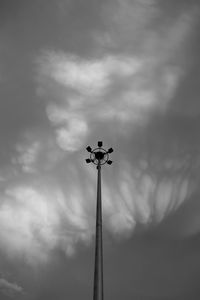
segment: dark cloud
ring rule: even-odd
[[[44,0],[28,1],[22,0],[15,2],[8,0],[0,2],[0,134],[1,138],[0,161],[0,206],[1,268],[0,291],[2,300],[11,298],[31,300],[52,299],[72,299],[92,297],[94,212],[96,177],[95,169],[84,165],[85,147],[89,142],[94,147],[97,140],[103,139],[105,146],[114,146],[113,167],[103,169],[104,236],[105,272],[105,298],[117,298],[153,300],[199,299],[200,292],[198,282],[200,267],[198,262],[200,245],[199,240],[199,144],[198,139],[199,117],[199,4],[195,1],[148,1],[144,0],[90,1]]]

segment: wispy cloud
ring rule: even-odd
[[[70,192],[66,203],[66,196],[56,187],[50,190],[45,190],[38,187],[24,186],[19,186],[5,190],[4,202],[1,206],[1,226],[0,235],[2,240],[1,249],[5,250],[8,256],[25,257],[28,263],[33,264],[43,261],[47,263],[49,255],[54,248],[61,247],[66,254],[70,255],[74,253],[74,248],[78,240],[88,240],[92,233],[88,226],[88,221],[81,203],[81,197],[75,190]]]
[[[62,54],[48,51],[46,55],[44,54],[39,60],[39,92],[43,91],[43,95],[50,92],[52,87],[56,84],[61,86],[62,92],[58,94],[57,101],[55,93],[51,102],[47,104],[46,109],[48,118],[55,127],[58,143],[63,149],[70,150],[79,150],[90,133],[89,127],[95,122],[99,122],[113,120],[114,122],[126,127],[126,124],[146,124],[154,111],[165,110],[177,86],[180,73],[178,67],[167,65],[163,68],[163,63],[159,59],[154,59],[150,56],[105,56],[98,60],[89,60]]]
[[[15,283],[12,283],[3,278],[0,278],[0,293],[1,293],[11,298],[13,298],[18,294],[23,294],[23,288]]]
[[[66,86],[84,95],[85,94],[88,96],[96,96],[104,94],[109,86],[112,80],[113,75],[120,78],[127,77],[136,73],[140,66],[140,62],[133,58],[124,56],[124,57],[107,56],[102,59],[90,60],[84,60],[80,58],[75,56],[62,53],[51,52],[44,53],[44,55],[39,61],[41,68],[41,74],[48,76],[53,79],[57,82]]]

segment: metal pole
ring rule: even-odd
[[[97,196],[96,217],[96,231],[95,252],[95,257],[94,278],[94,285],[93,296],[93,300],[103,300],[103,250],[102,229],[102,211],[101,190],[101,167],[100,160],[99,160],[97,168],[98,172],[97,179]]]
[[[97,178],[97,193],[96,216],[96,225],[95,248],[95,258],[94,275],[93,298],[93,300],[103,300],[104,295],[103,292],[103,250],[102,227],[102,211],[101,188],[101,165],[107,164],[111,166],[112,162],[109,158],[109,153],[110,155],[113,151],[112,147],[111,149],[110,147],[107,151],[101,146],[103,146],[103,142],[102,141],[98,141],[98,148],[93,149],[89,146],[88,145],[86,149],[90,154],[90,158],[86,158],[86,163],[92,163],[96,165],[97,165],[97,171],[98,169]]]

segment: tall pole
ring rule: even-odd
[[[95,256],[94,275],[93,298],[93,300],[103,300],[104,296],[103,283],[103,249],[102,226],[102,211],[101,188],[101,165],[105,164],[106,163],[110,165],[112,164],[112,162],[109,158],[109,154],[113,152],[113,149],[111,148],[106,151],[106,150],[102,148],[103,143],[99,141],[98,143],[98,147],[93,150],[92,150],[90,146],[86,148],[89,153],[90,151],[90,158],[86,159],[87,164],[88,163],[92,163],[91,162],[97,165],[97,193],[96,216],[96,226],[95,249]]]
[[[95,257],[94,276],[94,285],[93,296],[93,300],[103,300],[103,249],[102,228],[102,212],[101,191],[101,167],[100,162],[99,160],[97,168],[98,172],[97,179],[97,195],[96,216],[96,231],[95,252]]]

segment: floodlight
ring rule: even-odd
[[[114,151],[113,148],[109,148],[107,152],[110,153],[112,153]]]
[[[92,148],[89,146],[87,146],[86,150],[91,153],[92,152]]]
[[[86,163],[91,163],[91,159],[87,158],[86,161]]]

